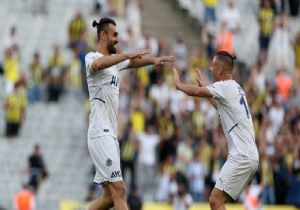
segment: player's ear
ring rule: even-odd
[[[107,36],[107,33],[105,31],[101,31],[100,34],[100,38],[101,40],[105,40]]]
[[[218,66],[218,74],[222,74],[223,70],[222,66]]]

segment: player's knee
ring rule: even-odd
[[[221,201],[218,199],[217,198],[213,193],[209,196],[209,203],[211,207],[212,210],[217,209],[221,204],[222,206],[222,201]]]

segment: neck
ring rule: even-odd
[[[103,44],[105,43],[98,42],[96,50],[102,54],[105,55],[110,55],[110,54],[107,49],[107,47]]]
[[[228,73],[224,74],[224,75],[220,77],[220,80],[224,81],[225,80],[232,80],[232,73]]]

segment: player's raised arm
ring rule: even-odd
[[[194,70],[196,70],[198,75],[196,79],[197,83],[198,83],[199,87],[204,87],[208,85],[209,83],[209,82],[206,76],[203,74],[201,69],[197,68]],[[207,99],[212,106],[217,109],[217,102],[211,97],[212,98],[207,98]]]
[[[136,58],[130,59],[129,68],[136,68],[149,65],[161,65],[165,63],[166,62],[174,62],[175,59],[174,56],[164,56],[158,57],[148,56],[144,56],[140,58]]]
[[[213,97],[209,90],[205,87],[200,87],[193,85],[185,84],[180,81],[180,78],[178,72],[176,68],[173,68],[174,76],[174,81],[177,89],[182,91],[188,95],[190,96],[194,96],[210,98]]]
[[[103,56],[95,60],[91,65],[91,69],[94,71],[101,70],[117,64],[123,61],[128,59],[135,60],[142,59],[142,57],[148,54],[149,54],[149,50],[144,50],[142,51],[133,53],[121,54],[116,54]]]

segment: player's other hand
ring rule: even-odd
[[[173,62],[175,61],[175,57],[173,56],[162,56],[157,58],[156,57],[154,65],[157,66],[162,65],[166,62]]]
[[[146,55],[150,54],[150,50],[148,49],[143,50],[138,52],[132,53],[127,54],[128,59],[132,59],[141,58]]]
[[[174,82],[176,86],[177,90],[178,88],[180,83],[180,79],[178,71],[176,68],[173,68],[174,78]]]
[[[206,79],[203,73],[202,74],[202,70],[198,68],[195,68],[195,69],[197,73],[197,77],[196,79],[198,86],[202,87],[206,85]]]

